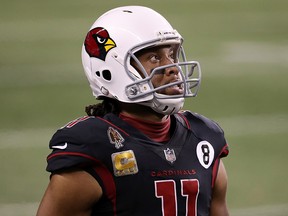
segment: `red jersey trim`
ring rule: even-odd
[[[181,113],[177,113],[177,115],[183,119],[188,129],[191,129],[190,123],[189,122],[185,116]]]
[[[125,135],[130,136],[129,134],[122,129],[117,126],[113,124],[107,120],[100,117],[96,117],[99,119],[109,124],[115,128],[116,128],[125,134]]]
[[[220,160],[221,157],[223,157],[227,156],[229,152],[228,148],[228,144],[226,144],[222,149],[222,150],[215,161],[213,166],[212,177],[212,185],[211,183],[212,188],[214,188],[215,182],[217,177],[218,171]]]
[[[101,163],[100,162],[99,166],[94,167],[94,170],[101,179],[104,186],[106,195],[109,200],[111,201],[113,208],[113,215],[116,216],[116,186],[113,177],[107,168]]]
[[[95,162],[99,162],[99,160],[98,160],[93,157],[82,153],[74,152],[57,152],[59,153],[55,153],[47,157],[47,160],[49,160],[55,157],[63,155],[67,155],[78,156],[86,158],[94,161]]]
[[[116,216],[116,186],[112,175],[110,172],[102,162],[89,155],[83,154],[84,153],[72,152],[61,152],[50,155],[51,156],[47,157],[47,160],[49,160],[55,157],[62,156],[66,156],[68,155],[73,156],[77,156],[86,158],[95,162],[95,164],[93,167],[94,170],[101,179],[104,187],[105,194],[110,201],[112,202],[113,208],[113,215]]]

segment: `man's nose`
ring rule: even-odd
[[[164,73],[168,76],[173,75],[178,75],[179,71],[177,67],[175,66],[171,67],[168,67],[164,69]]]
[[[170,66],[172,67],[168,67],[164,69],[164,73],[169,76],[170,75],[178,75],[179,71],[177,67],[175,66]],[[169,58],[167,58],[165,62],[164,64],[163,62],[163,66],[167,65],[172,64],[175,62]]]

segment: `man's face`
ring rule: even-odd
[[[175,57],[176,53],[174,53],[173,47],[169,45],[165,46],[160,46],[147,49],[139,51],[136,55],[138,59],[142,64],[148,75],[150,75],[152,70],[157,67],[164,66],[169,64],[173,64],[176,58]],[[155,88],[171,83],[175,82],[180,80],[179,72],[176,67],[169,67],[155,73],[152,78],[151,81],[154,87]],[[157,91],[157,93],[171,95],[183,94],[183,89],[181,85],[173,85],[175,86],[168,87]],[[133,60],[131,63],[141,74],[141,72]]]

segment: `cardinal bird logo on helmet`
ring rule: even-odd
[[[88,53],[90,57],[93,57],[98,58],[104,61],[105,61],[106,56],[109,51],[116,46],[115,42],[111,39],[107,30],[101,27],[97,27],[89,31],[85,39],[84,45],[85,47],[86,52]]]

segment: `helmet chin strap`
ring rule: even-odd
[[[154,97],[153,99],[149,101],[141,102],[140,104],[150,107],[156,112],[165,115],[170,115],[174,114],[178,112],[183,108],[184,102],[184,98],[182,97],[175,99],[176,98],[171,99],[167,98],[162,98]]]

